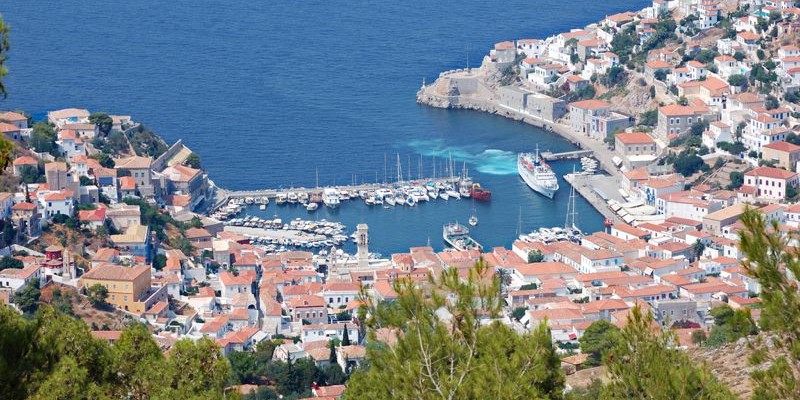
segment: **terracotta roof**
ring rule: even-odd
[[[82,279],[106,280],[121,281],[132,281],[145,273],[150,274],[150,267],[143,265],[137,265],[129,267],[121,266],[110,264],[101,264],[83,275]]]
[[[665,115],[670,116],[677,116],[694,115],[700,113],[704,113],[708,111],[708,107],[698,106],[684,106],[677,104],[668,105],[659,107],[659,112]]]
[[[136,182],[134,178],[130,176],[119,177],[120,190],[128,191],[135,190],[136,188]]]
[[[15,204],[12,206],[12,210],[28,210],[28,211],[37,209],[37,207],[35,204],[28,202],[22,202]]]
[[[20,131],[20,128],[19,128],[15,125],[8,123],[4,122],[0,122],[0,132],[5,133],[12,132],[16,132]]]
[[[617,140],[625,144],[651,144],[656,142],[647,134],[642,132],[624,132],[616,135]]]
[[[584,109],[593,109],[610,108],[611,104],[607,102],[601,100],[589,99],[591,100],[586,100],[570,103],[569,106]]]
[[[790,179],[796,176],[797,174],[793,172],[778,168],[763,166],[747,172],[744,174],[747,176],[763,177],[777,179],[784,179],[782,180]]]
[[[763,146],[763,148],[768,148],[774,150],[785,152],[793,152],[800,151],[800,146],[788,142],[782,141],[777,142],[773,142],[769,144]]]
[[[296,308],[311,307],[325,307],[326,305],[324,298],[320,296],[312,295],[302,295],[286,300],[286,302],[292,309]]]
[[[85,222],[98,221],[104,221],[106,214],[106,208],[99,208],[92,210],[82,210],[78,211],[78,217],[79,221]]]
[[[4,112],[0,113],[0,120],[11,122],[27,121],[27,117],[19,113],[15,112],[7,111],[9,112]]]
[[[153,160],[149,157],[132,156],[128,158],[117,160],[115,164],[115,169],[146,169],[150,168]]]
[[[648,68],[655,69],[669,69],[673,67],[673,65],[665,61],[661,60],[652,60],[654,61],[647,62],[646,65]]]
[[[13,165],[15,166],[30,165],[36,165],[38,164],[37,160],[32,157],[28,156],[20,156],[13,161]]]

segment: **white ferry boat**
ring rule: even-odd
[[[517,168],[520,176],[531,189],[547,197],[552,199],[559,187],[556,175],[548,165],[541,159],[537,146],[536,153],[520,153],[518,156]]]

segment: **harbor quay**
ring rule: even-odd
[[[449,96],[444,96],[436,92],[434,84],[427,86],[423,85],[417,94],[417,102],[437,108],[455,108],[476,110],[495,114],[531,125],[560,136],[579,148],[577,151],[558,153],[542,153],[542,158],[549,161],[588,157],[595,158],[599,163],[599,169],[605,172],[609,181],[620,183],[622,176],[621,171],[614,164],[614,153],[605,142],[575,131],[567,124],[553,121],[541,115],[536,115],[509,107],[502,104],[491,89],[485,88],[481,82],[476,89],[468,96],[461,95]],[[608,201],[583,187],[576,187],[577,192],[583,197],[599,212],[614,222],[620,218],[610,211]],[[479,80],[480,72],[463,69],[441,74],[440,77],[447,77],[452,80],[454,75],[462,78],[461,81],[472,79]],[[571,179],[566,180],[571,183]]]

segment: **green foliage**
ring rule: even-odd
[[[707,337],[705,331],[704,331],[700,329],[693,331],[691,334],[691,342],[696,345],[702,345],[707,339]]]
[[[527,308],[523,307],[517,307],[511,312],[511,317],[515,319],[516,321],[520,321],[527,311]]]
[[[201,166],[201,161],[200,156],[193,152],[187,157],[184,164],[192,168],[199,169]]]
[[[713,62],[715,57],[719,55],[719,53],[712,49],[702,49],[694,56],[694,60],[695,60],[704,64],[708,64]]]
[[[765,108],[768,110],[772,110],[778,108],[780,104],[779,103],[778,99],[774,96],[770,95],[766,97],[765,102]]]
[[[715,322],[705,343],[706,346],[716,347],[726,343],[733,342],[743,337],[756,334],[758,330],[750,315],[749,309],[733,310],[728,305],[723,305],[711,309],[710,313],[714,318]]]
[[[578,90],[567,93],[564,99],[568,103],[578,101],[591,99],[595,97],[596,93],[594,86],[588,85]]]
[[[167,259],[166,255],[162,254],[158,254],[154,257],[153,262],[153,267],[157,270],[162,270],[166,265]]]
[[[30,140],[31,147],[35,149],[35,151],[43,153],[49,153],[53,155],[58,155],[58,148],[55,142],[57,139],[57,134],[52,126],[43,122],[39,122],[33,125]]]
[[[203,223],[201,219],[199,217],[195,216],[190,220],[189,225],[190,227],[197,228],[203,228]]]
[[[620,330],[614,325],[606,321],[601,320],[593,323],[588,327],[579,341],[582,353],[588,354],[589,358],[587,362],[591,365],[598,365],[602,362],[605,355],[609,350],[619,345],[621,339]]]
[[[729,175],[730,183],[728,186],[729,191],[730,190],[734,190],[739,188],[743,185],[744,181],[744,175],[742,172],[738,171],[732,171]]]
[[[8,72],[7,68],[3,65],[6,59],[6,53],[10,50],[9,34],[10,30],[9,26],[5,24],[2,18],[2,15],[0,15],[0,92],[3,96],[3,98],[7,98],[7,92],[3,80],[4,77]]]
[[[537,284],[535,283],[531,283],[523,285],[520,288],[520,290],[534,290],[538,288]]]
[[[24,267],[23,262],[15,258],[7,256],[3,256],[0,260],[0,271],[8,268],[12,268],[21,269]]]
[[[739,142],[732,143],[724,141],[717,143],[717,148],[721,150],[725,151],[733,155],[737,155],[745,151],[746,149],[743,143]]]
[[[86,289],[88,299],[92,305],[96,307],[106,304],[106,300],[108,297],[108,289],[103,284],[96,283]]]
[[[82,175],[82,176],[79,177],[79,181],[81,186],[89,186],[94,185],[95,182],[90,178]]]
[[[532,250],[528,252],[527,262],[530,263],[538,263],[543,261],[544,259],[544,254],[539,250]]]
[[[611,44],[611,50],[620,57],[620,62],[624,64],[627,63],[632,53],[634,46],[638,44],[638,40],[634,26],[630,26],[613,37]]]
[[[129,144],[124,134],[118,131],[114,131],[104,138],[98,135],[92,141],[92,145],[107,155],[126,154],[129,152]]]
[[[4,136],[0,135],[0,172],[4,171],[8,166],[12,164],[13,151],[14,145],[9,139]]]
[[[695,364],[683,351],[673,347],[676,339],[670,331],[655,332],[652,317],[645,313],[637,306],[631,310],[627,324],[620,332],[621,339],[616,346],[606,352],[609,382],[603,389],[601,399],[687,399],[712,400],[735,399],[735,396],[708,371],[704,368]]]
[[[91,158],[93,158],[97,160],[102,167],[109,168],[114,168],[115,164],[114,160],[113,160],[109,154],[105,153],[97,153],[91,156]]]
[[[703,132],[708,128],[709,124],[708,122],[702,119],[696,121],[691,125],[690,130],[690,134],[694,136],[702,136]]]
[[[640,114],[639,119],[639,124],[653,127],[657,125],[658,121],[658,109],[653,109],[647,111]]]
[[[754,385],[754,399],[800,399],[800,344],[800,293],[797,289],[796,277],[800,276],[800,258],[796,247],[789,246],[789,242],[797,239],[797,232],[791,232],[784,236],[777,221],[766,222],[765,217],[755,210],[749,207],[742,216],[741,220],[745,227],[739,234],[740,246],[745,256],[742,266],[761,284],[761,316],[759,322],[761,328],[771,332],[775,339],[765,344],[765,339],[759,336],[751,344],[755,351],[750,360],[753,364],[767,363],[764,369],[756,369],[750,374]]]
[[[614,66],[609,68],[606,74],[602,75],[598,78],[601,84],[602,84],[609,88],[612,88],[616,86],[624,86],[627,81],[627,74],[623,67],[618,66]]]
[[[149,156],[154,158],[158,157],[167,151],[168,147],[162,139],[144,126],[140,125],[137,129],[130,133],[129,139],[132,147],[138,156]]]
[[[38,303],[40,298],[39,279],[35,278],[29,281],[26,286],[14,294],[14,301],[19,308],[26,314],[33,314],[38,308]]]
[[[89,122],[95,124],[102,135],[107,136],[110,132],[113,126],[113,120],[108,114],[100,112],[94,112],[89,117]]]
[[[746,76],[739,74],[735,74],[737,75],[732,75],[728,78],[728,82],[731,86],[743,88],[747,86],[748,82],[748,80]]]
[[[549,331],[544,324],[533,328],[530,334],[517,334],[513,329],[498,322],[486,325],[480,324],[480,317],[484,312],[491,316],[497,316],[503,304],[499,279],[493,278],[485,262],[479,261],[464,280],[455,269],[447,270],[431,281],[431,290],[420,289],[412,282],[403,280],[396,282],[395,287],[398,297],[392,306],[369,304],[369,316],[366,320],[371,341],[375,341],[375,330],[379,328],[400,329],[404,332],[392,348],[377,343],[367,348],[368,368],[354,371],[348,383],[347,399],[434,399],[447,398],[502,399],[561,398],[564,385],[564,376],[560,369],[560,361],[553,348]],[[436,310],[446,310],[452,317],[446,322],[441,319],[442,312]]]
[[[694,150],[684,150],[678,154],[673,163],[675,171],[686,177],[690,176],[699,171],[706,165],[702,159],[697,154]]]
[[[654,77],[655,79],[663,82],[666,81],[667,73],[665,70],[661,69],[659,70],[658,70],[654,73]]]
[[[11,45],[8,40],[8,33],[10,29],[3,21],[3,17],[4,16],[0,15],[0,94],[2,94],[4,98],[8,97],[8,92],[6,92],[6,88],[3,82],[3,78],[8,72],[8,68],[5,68],[6,54],[11,47]]]

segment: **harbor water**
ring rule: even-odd
[[[564,224],[569,187],[563,180],[554,200],[546,199],[527,188],[514,171],[516,152],[533,150],[568,151],[576,148],[555,135],[496,116],[467,111],[433,109],[415,104],[414,95],[424,79],[431,83],[442,70],[477,65],[494,42],[516,38],[540,37],[582,26],[616,12],[643,8],[647,1],[506,1],[446,0],[434,3],[376,2],[242,2],[139,1],[106,3],[101,7],[90,1],[66,0],[54,8],[50,2],[9,0],[0,11],[12,29],[7,81],[8,99],[0,100],[0,109],[22,109],[40,116],[50,110],[72,106],[133,116],[170,142],[180,139],[200,155],[211,179],[228,189],[256,189],[315,185],[317,169],[321,185],[383,180],[385,160],[388,179],[394,178],[397,153],[405,176],[432,175],[434,157],[438,157],[437,174],[451,156],[459,172],[465,161],[472,177],[494,193],[491,203],[474,203],[479,222],[472,235],[486,247],[509,245],[521,224],[523,230]],[[344,222],[351,232],[361,221],[370,225],[372,250],[386,254],[429,243],[442,249],[442,224],[467,221],[473,210],[472,200],[438,201],[409,208],[366,207],[361,201],[351,201],[334,211],[322,208],[312,215],[300,206],[252,208],[252,215],[330,219]],[[578,225],[585,231],[601,230],[602,218],[585,200],[577,199]],[[552,163],[559,176],[572,171],[573,160]]]

